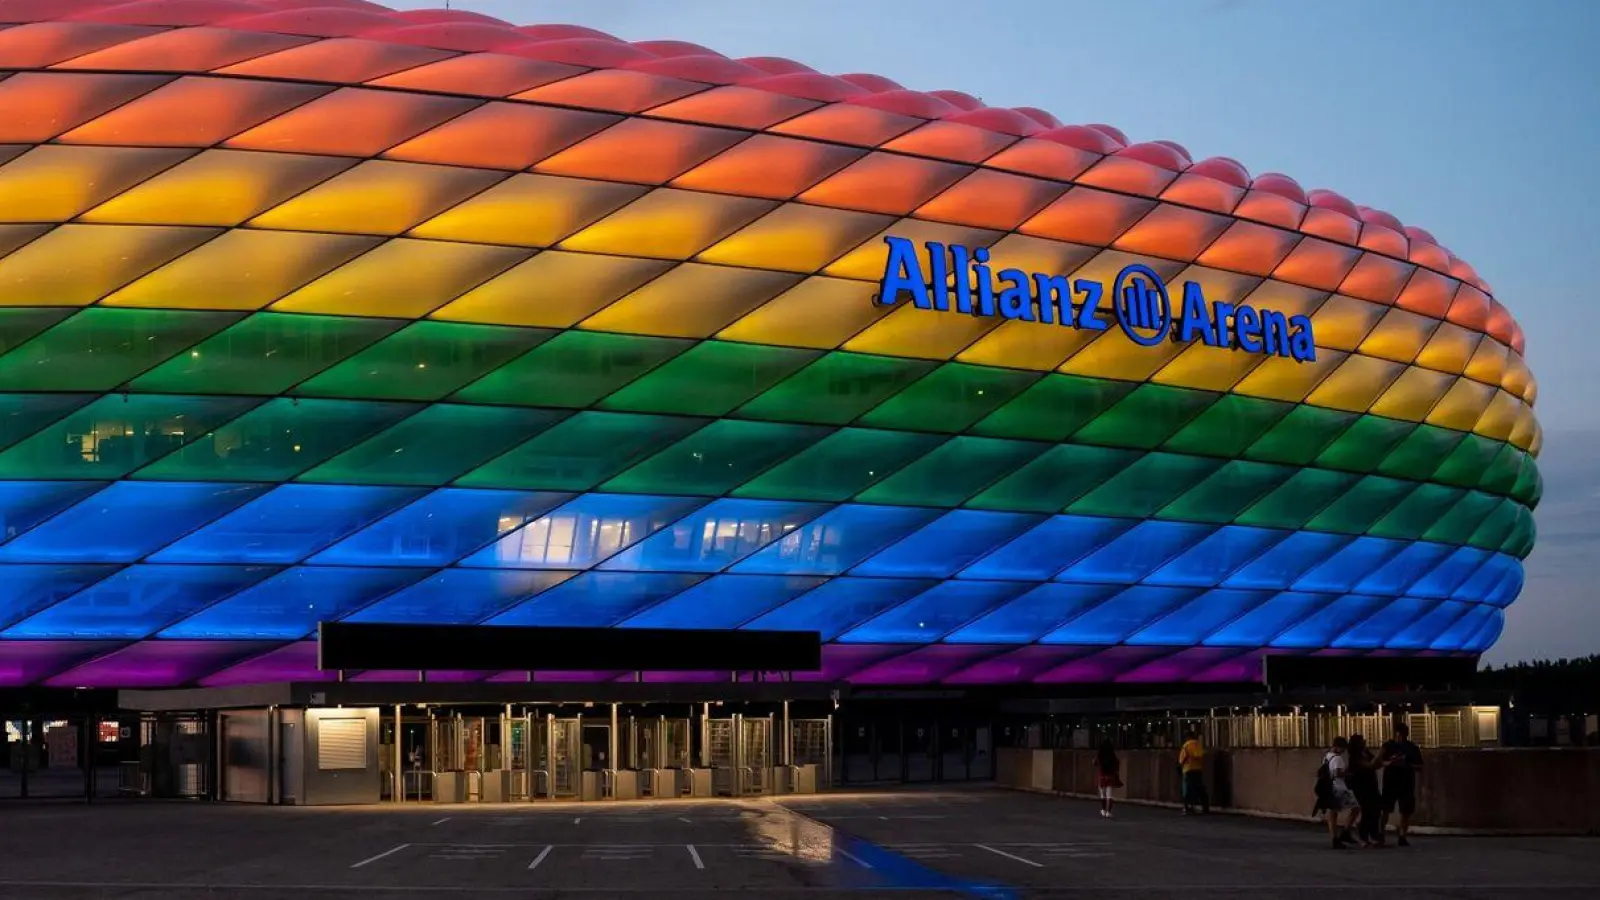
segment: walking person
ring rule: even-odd
[[[1190,815],[1197,804],[1203,813],[1209,813],[1209,799],[1204,780],[1204,759],[1206,751],[1197,731],[1192,729],[1187,732],[1187,739],[1181,747],[1178,759],[1182,775],[1182,790],[1183,815]]]
[[[1111,742],[1106,740],[1100,746],[1096,759],[1097,780],[1101,806],[1100,815],[1104,818],[1113,818],[1113,795],[1114,790],[1123,786],[1120,776],[1120,761]]]
[[[1350,737],[1348,747],[1349,772],[1347,778],[1347,783],[1355,797],[1359,808],[1359,825],[1357,829],[1357,837],[1365,848],[1376,848],[1384,846],[1381,812],[1381,799],[1379,773],[1381,768],[1380,761],[1371,751],[1362,735],[1357,734]]]
[[[1328,787],[1326,822],[1333,849],[1343,849],[1352,844],[1353,840],[1348,832],[1358,824],[1360,814],[1359,805],[1347,782],[1349,771],[1348,743],[1344,737],[1336,737],[1324,758],[1319,776],[1327,779]]]
[[[1396,725],[1393,739],[1385,743],[1382,749],[1380,763],[1383,769],[1382,800],[1383,816],[1379,833],[1386,831],[1390,817],[1397,813],[1396,832],[1398,846],[1409,847],[1408,833],[1411,819],[1415,813],[1418,777],[1424,765],[1419,746],[1409,740],[1410,728],[1405,722]]]

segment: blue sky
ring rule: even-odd
[[[996,106],[1041,106],[1068,123],[1108,122],[1138,140],[1175,139],[1196,157],[1233,156],[1254,172],[1284,171],[1309,188],[1324,187],[1423,227],[1478,270],[1528,333],[1528,358],[1542,387],[1537,409],[1546,433],[1546,499],[1537,514],[1541,541],[1528,563],[1528,583],[1490,660],[1600,652],[1600,609],[1592,586],[1600,576],[1600,453],[1600,406],[1592,395],[1598,364],[1588,346],[1600,332],[1600,304],[1586,298],[1600,246],[1600,177],[1594,157],[1600,138],[1600,3],[1593,0],[1342,0],[1017,0],[987,4],[949,0],[605,0],[458,0],[453,5],[517,22],[583,24],[632,40],[675,39],[699,43],[731,56],[785,56],[831,73],[873,72],[919,90],[960,89]],[[438,8],[442,0],[390,2],[400,8]]]

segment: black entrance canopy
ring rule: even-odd
[[[821,669],[821,636],[815,631],[775,631],[429,625],[323,622],[317,631],[320,670],[363,670],[716,671],[811,672]]]

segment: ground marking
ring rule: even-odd
[[[680,821],[688,824],[692,824],[692,822],[689,818],[680,816],[678,819]]]
[[[983,844],[972,844],[976,847],[997,855],[1017,861],[1036,868],[1043,868],[1042,864],[1008,852]]]
[[[580,824],[582,820],[582,817],[575,817],[572,824],[576,825]]]
[[[451,820],[452,817],[445,817],[431,823],[434,827],[445,823]]]
[[[872,870],[873,866],[854,854],[837,847],[833,849],[840,855],[848,859],[866,869]]]
[[[550,854],[554,850],[554,845],[546,845],[543,849],[528,866],[528,870],[536,869]]]
[[[705,869],[704,863],[694,844],[687,844],[686,847],[696,869]]]
[[[350,868],[354,869],[363,867],[367,865],[409,848],[412,845],[408,843],[403,843],[389,850],[369,858],[353,864]]]

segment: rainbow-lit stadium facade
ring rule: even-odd
[[[1522,332],[1471,267],[1395,217],[1166,142],[1132,144],[1114,127],[1065,125],[1040,110],[991,108],[959,92],[915,93],[879,76],[827,76],[785,59],[729,59],[687,42],[626,42],[576,26],[515,26],[463,11],[395,12],[361,0],[0,0],[0,686],[169,687],[320,679],[312,636],[319,621],[816,629],[824,637],[824,679],[871,685],[1254,681],[1265,653],[1476,655],[1497,638],[1532,544],[1540,436]],[[1107,281],[1131,263],[1219,298],[1310,318],[1313,361],[1171,340],[1144,347],[1122,333],[877,303],[889,237],[988,250],[994,267]],[[429,673],[430,680],[527,679],[527,673]],[[630,679],[624,672],[536,673],[534,679]],[[415,679],[415,673],[365,672],[351,679]]]

